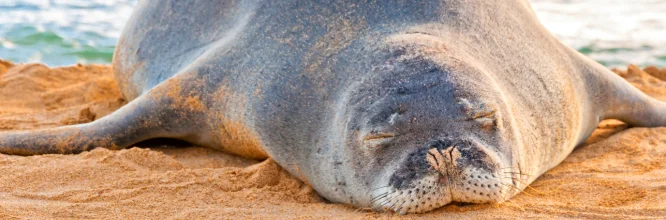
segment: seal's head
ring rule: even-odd
[[[503,201],[511,196],[514,187],[511,154],[508,145],[506,124],[511,123],[502,118],[504,108],[500,96],[479,69],[447,55],[446,47],[434,45],[422,45],[430,39],[426,35],[425,40],[411,41],[419,44],[399,44],[391,49],[386,59],[373,69],[373,73],[357,84],[341,107],[346,109],[339,118],[345,142],[346,162],[339,168],[349,175],[346,179],[347,188],[345,193],[354,197],[356,206],[367,207],[404,213],[425,212],[452,202],[482,203]]]

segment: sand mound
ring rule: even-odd
[[[4,218],[146,218],[158,219],[170,218],[311,218],[315,217],[360,218],[395,217],[395,214],[366,212],[344,205],[326,203],[308,186],[292,177],[271,160],[254,161],[199,147],[175,148],[156,147],[150,149],[138,148],[116,151],[98,149],[77,155],[49,155],[25,157],[0,155],[0,215]],[[562,217],[623,218],[666,216],[666,161],[666,128],[630,128],[618,121],[604,121],[584,147],[580,147],[560,165],[539,178],[525,191],[504,204],[476,205],[453,204],[423,215],[411,215],[403,217],[462,218]],[[16,65],[0,59],[0,130],[44,128],[92,121],[110,113],[125,103],[112,77],[110,67],[99,65],[76,66],[51,69],[39,64]],[[659,99],[666,100],[666,69],[650,68],[643,70],[631,65],[627,71],[615,71],[638,88]]]

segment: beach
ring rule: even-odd
[[[4,219],[34,218],[38,219],[105,218],[162,219],[265,219],[269,218],[300,219],[325,218],[385,218],[506,219],[521,217],[560,218],[656,218],[666,215],[666,128],[631,128],[618,121],[609,120],[603,122],[583,146],[578,147],[564,162],[541,176],[523,192],[503,204],[451,204],[428,213],[402,216],[392,213],[379,213],[357,209],[347,205],[327,203],[309,186],[290,175],[271,160],[257,161],[242,158],[214,150],[193,146],[171,146],[169,142],[158,142],[123,150],[96,149],[76,155],[13,156],[0,154],[0,215]],[[0,130],[21,130],[47,128],[89,122],[103,117],[126,103],[118,89],[109,65],[76,65],[52,68],[42,64],[16,64],[2,60],[0,66]],[[648,95],[666,101],[666,68],[647,67],[643,70],[632,65],[625,70],[614,71]]]
[[[307,184],[292,176],[271,159],[260,161],[243,158],[219,151],[170,140],[148,141],[124,150],[97,149],[74,155],[17,156],[0,154],[0,219],[310,219],[509,219],[526,218],[549,219],[657,219],[666,217],[666,127],[654,128],[630,127],[620,121],[608,120],[602,122],[585,144],[576,148],[562,163],[541,176],[522,192],[502,204],[450,204],[427,213],[404,215],[360,209],[347,205],[329,203]],[[120,93],[110,66],[118,40],[138,0],[86,0],[80,1],[0,0],[0,131],[41,129],[92,122],[113,112],[129,102]],[[563,43],[609,68],[650,96],[666,102],[666,12],[666,0],[587,0],[573,1],[551,0],[530,0],[537,16],[546,28]]]

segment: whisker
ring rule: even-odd
[[[546,194],[538,190],[523,182],[519,180],[515,180],[526,186],[526,188],[528,188],[542,195]]]
[[[542,195],[544,195],[546,194],[542,192],[528,185],[527,184],[527,188],[528,188]]]
[[[531,194],[530,193],[525,191],[525,190],[520,191],[520,189],[515,186],[511,185],[506,185],[509,186],[510,186],[516,189],[517,190],[519,190],[519,192],[522,192],[530,196],[536,196]]]
[[[392,200],[393,200],[393,204],[390,206],[388,207],[392,207],[392,205],[393,205],[399,201],[400,200],[395,200],[392,199],[387,201],[388,202],[386,205],[382,205],[384,206],[388,205],[391,201]]]
[[[506,176],[501,179],[506,180],[511,180],[512,181],[517,180],[517,179],[510,176]]]
[[[392,198],[391,194],[386,194],[388,195],[384,197],[377,200],[376,203],[380,204],[379,205],[378,209],[379,208],[383,210],[387,204],[388,203],[392,201],[393,197]]]
[[[386,206],[382,205],[381,205],[377,207],[376,206],[376,210],[380,210],[384,212],[386,212],[386,208],[387,210]],[[389,201],[391,200],[385,200],[381,203],[385,203]]]
[[[520,190],[517,186],[510,184],[502,183],[500,184],[508,187],[510,187],[511,191],[512,189],[511,193],[515,192],[519,192],[523,190]]]
[[[408,200],[404,200],[406,201],[402,201],[404,202],[402,203],[398,206],[400,208],[397,210],[393,210],[398,213],[399,213],[399,211],[403,208],[402,205]],[[394,209],[392,205],[391,209]]]
[[[531,177],[531,175],[527,174],[520,173],[514,172],[503,172],[506,174],[515,174],[524,176]]]
[[[372,203],[376,202],[378,202],[376,201],[380,199],[388,196],[388,192],[387,192],[385,193],[384,193],[375,197],[371,200]]]
[[[383,186],[372,189],[371,191],[373,191],[384,188],[391,187],[388,185],[384,186]]]
[[[539,191],[533,188],[524,182],[519,179],[512,178],[513,181],[516,181],[524,185],[528,188],[532,189],[538,192],[539,192]]]
[[[507,200],[508,201],[502,202],[505,203],[511,206],[516,207],[522,211],[525,211],[525,209],[521,206],[515,203],[511,202]]]
[[[395,210],[393,208],[394,205],[398,203],[397,202],[400,200],[395,200],[391,205],[387,207],[388,209],[389,210],[395,212]]]
[[[392,198],[390,197],[386,197],[382,203],[381,204],[382,207],[386,206],[390,201],[391,203]]]
[[[388,196],[383,197],[376,200],[378,201],[373,202],[373,204],[377,203],[378,204],[381,206],[381,203],[385,202],[385,201],[391,197]]]
[[[366,208],[359,208],[357,209],[356,210],[355,208],[354,213],[360,213],[362,211],[372,211],[372,209]]]
[[[529,184],[525,184],[525,183],[519,180],[521,180],[520,178],[522,177],[515,178],[511,176],[505,176],[501,179],[507,179],[509,180],[518,182],[525,185],[527,185]]]
[[[507,186],[509,185],[501,184],[500,186],[501,190],[503,190],[507,192],[503,198],[505,200],[507,200],[506,196],[509,196],[515,192],[514,190],[515,189]],[[504,188],[505,187],[507,188]]]

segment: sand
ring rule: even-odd
[[[457,219],[537,217],[548,218],[652,218],[666,216],[666,128],[629,128],[621,122],[609,120],[602,123],[585,145],[578,148],[561,164],[540,177],[526,190],[505,203],[480,205],[452,204],[425,214],[401,216],[391,213],[374,213],[339,204],[331,204],[320,198],[312,188],[291,176],[271,160],[255,161],[196,146],[173,147],[167,142],[150,144],[152,148],[138,147],[117,151],[98,149],[76,155],[48,155],[27,157],[0,155],[0,215],[2,219],[23,218],[122,218],[147,219],[252,218],[256,219],[277,218],[309,219],[314,218],[446,218]],[[0,59],[0,130],[45,128],[93,121],[106,115],[125,104],[113,79],[110,67],[103,65],[79,65],[52,69],[40,64],[16,65]],[[643,70],[631,65],[627,71],[615,71],[647,94],[662,100],[666,99],[666,69],[651,67]]]

